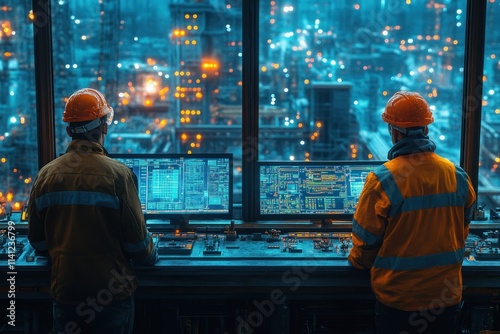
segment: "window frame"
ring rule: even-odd
[[[259,129],[258,118],[258,98],[259,66],[258,62],[259,22],[259,1],[251,0],[242,0],[242,45],[243,50],[242,97],[242,201],[242,221],[247,222],[256,222],[257,213],[258,173],[257,175]],[[462,98],[462,121],[460,153],[460,164],[469,174],[477,194],[478,184],[482,96],[482,83],[484,56],[486,9],[486,0],[467,0],[464,71],[464,80]],[[54,83],[53,77],[51,1],[32,0],[32,8],[36,18],[40,18],[34,22],[34,36],[35,76],[38,153],[39,168],[56,157],[55,132]]]

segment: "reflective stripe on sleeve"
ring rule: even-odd
[[[352,232],[362,240],[366,245],[371,246],[378,246],[382,244],[383,239],[383,235],[378,236],[370,232],[365,229],[354,219],[353,218],[352,225]]]
[[[416,257],[381,257],[377,256],[374,263],[374,268],[386,269],[390,270],[401,271],[416,270],[432,268],[437,266],[441,266],[462,263],[464,255],[464,247],[454,251]]]
[[[56,192],[51,192],[41,196],[36,199],[36,205],[38,212],[53,205],[83,205],[102,206],[117,209],[119,208],[119,198],[113,195],[98,192],[84,191],[60,191]]]
[[[467,205],[468,190],[469,188],[468,178],[466,173],[462,168],[458,167],[456,167],[457,189],[457,196],[462,198],[463,202],[458,205],[463,206]]]

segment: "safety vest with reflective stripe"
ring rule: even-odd
[[[468,232],[468,219],[471,207],[476,199],[471,181],[463,169],[432,152],[425,152],[399,156],[389,161],[368,176],[358,203],[358,207],[353,220],[353,248],[349,255],[349,261],[357,268],[370,268],[372,288],[378,299],[386,306],[409,311],[455,305],[461,301],[462,293],[461,267],[463,259],[465,242]]]

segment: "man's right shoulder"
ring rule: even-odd
[[[106,157],[106,164],[114,171],[115,175],[120,176],[126,178],[134,178],[136,177],[132,169],[126,165],[122,162],[109,157]]]

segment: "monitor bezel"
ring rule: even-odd
[[[205,211],[185,213],[149,212],[145,210],[143,212],[146,221],[157,220],[165,221],[169,220],[171,225],[188,225],[190,222],[216,220],[218,219],[229,220],[233,218],[234,194],[233,175],[234,161],[232,153],[155,153],[112,153],[107,156],[115,160],[120,159],[132,158],[157,159],[173,158],[174,159],[182,158],[187,159],[228,159],[229,163],[229,197],[228,212],[213,212]]]
[[[333,160],[311,161],[282,161],[271,160],[267,161],[259,161],[257,164],[257,181],[259,185],[258,190],[256,193],[257,213],[257,221],[308,221],[326,223],[324,222],[339,221],[351,221],[354,215],[355,214],[335,213],[293,213],[267,214],[261,212],[260,194],[261,188],[261,167],[266,166],[340,166],[344,165],[359,166],[371,166],[375,167],[380,166],[387,161],[373,160]]]

